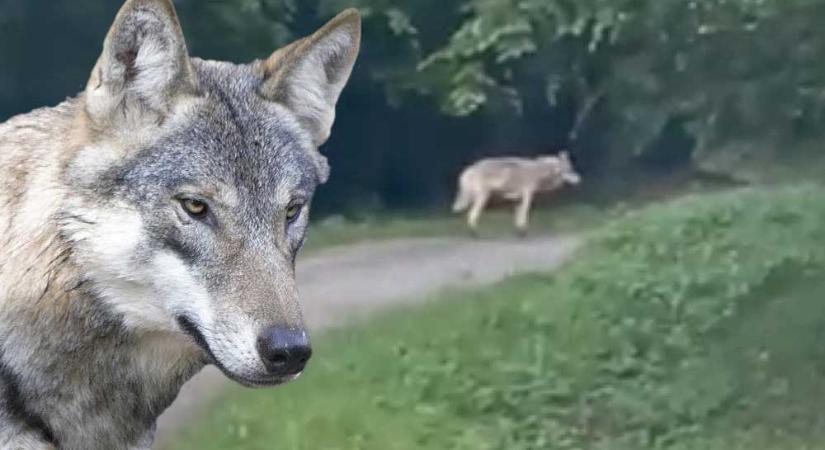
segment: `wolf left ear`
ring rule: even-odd
[[[86,89],[87,112],[97,121],[105,121],[121,117],[141,118],[145,116],[157,121],[170,111],[175,101],[182,95],[195,93],[196,86],[185,42],[174,7],[170,0],[128,0],[121,9],[105,39],[103,51],[94,69]]]
[[[265,79],[259,93],[265,98],[282,104],[295,113],[304,127],[310,134],[316,147],[322,145],[329,137],[335,116],[335,106],[342,91],[349,78],[359,51],[361,32],[361,22],[360,15],[356,9],[348,9],[337,16],[312,35],[297,41],[277,51],[262,63]]]

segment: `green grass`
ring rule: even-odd
[[[667,205],[650,207],[603,228],[569,265],[554,275],[521,275],[488,289],[452,292],[425,306],[386,314],[355,327],[333,331],[316,338],[316,354],[304,378],[280,389],[261,391],[233,388],[181,433],[174,449],[392,450],[397,449],[600,449],[747,450],[825,449],[825,412],[821,406],[825,387],[825,190],[813,186],[768,191],[748,190],[718,195],[693,196]]]
[[[355,221],[336,216],[312,222],[306,247],[309,252],[332,246],[398,238],[456,236],[469,236],[464,215],[454,215],[414,213],[389,213]],[[620,212],[621,208],[606,213],[603,209],[587,205],[568,205],[554,208],[537,208],[532,211],[530,224],[532,233],[537,234],[577,231],[583,228],[591,228],[605,221],[612,212]],[[481,238],[514,235],[512,212],[510,208],[495,208],[487,211],[482,217],[480,225]]]

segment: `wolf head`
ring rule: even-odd
[[[578,185],[581,181],[581,177],[575,169],[567,151],[561,151],[558,156],[559,166],[561,170],[561,175],[563,180],[567,183],[573,185]]]
[[[84,94],[79,98],[83,111],[77,121],[86,138],[66,164],[64,180],[72,188],[60,211],[60,231],[72,243],[74,256],[96,295],[120,315],[132,334],[166,332],[171,338],[189,343],[233,379],[249,386],[272,385],[295,378],[311,355],[294,278],[294,259],[303,243],[313,191],[328,177],[328,165],[316,149],[328,139],[334,118],[335,105],[355,63],[360,41],[360,17],[355,10],[345,11],[314,34],[275,52],[271,57],[245,65],[190,59],[174,8],[169,0],[128,0],[118,14]]]
[[[541,156],[537,159],[541,162],[550,164],[553,169],[553,176],[561,178],[562,182],[572,185],[578,185],[581,181],[581,177],[577,172],[574,167],[567,151],[561,151],[558,155],[546,156]]]

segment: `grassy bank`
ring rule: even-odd
[[[573,263],[554,275],[521,275],[491,288],[451,293],[424,307],[391,313],[357,327],[333,331],[316,339],[317,354],[303,379],[281,389],[262,391],[233,388],[181,434],[175,449],[465,449],[786,449],[825,448],[825,414],[820,406],[825,382],[825,190],[805,187],[690,197],[667,205],[650,207],[603,228]]]

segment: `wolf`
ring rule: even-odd
[[[313,191],[329,177],[329,165],[317,149],[329,138],[338,99],[352,71],[360,47],[361,21],[356,9],[343,12],[313,34],[274,52],[266,58],[241,65],[190,58],[172,0],[127,0],[116,17],[84,91],[55,107],[39,109],[0,124],[0,449],[145,449],[151,446],[157,416],[174,400],[182,384],[207,364],[214,364],[228,377],[248,387],[274,386],[297,378],[312,354],[294,278],[294,260],[304,241]]]
[[[463,170],[459,177],[458,192],[452,208],[454,213],[459,213],[469,209],[467,219],[468,225],[473,234],[477,234],[478,221],[488,201],[494,196],[513,201],[518,201],[514,219],[516,230],[522,235],[527,234],[529,213],[534,195],[538,192],[545,192],[557,190],[566,184],[577,186],[581,181],[581,177],[576,171],[567,152],[563,151],[556,155],[539,156],[533,159],[514,157],[498,157],[482,159]]]

